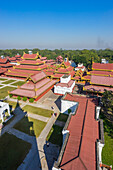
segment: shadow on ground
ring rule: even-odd
[[[59,96],[55,102],[55,103],[61,112],[61,100],[62,96]]]
[[[47,143],[44,145],[44,150],[47,162],[49,170],[51,170],[55,161],[57,160],[59,154],[60,148],[58,145],[53,144],[49,142],[45,142]]]
[[[24,112],[20,106],[19,101],[17,101],[17,103],[13,113],[15,116],[12,121],[10,119],[10,122],[5,125],[1,131],[0,144],[0,149],[1,147],[0,154],[0,169],[6,169],[4,170],[12,169],[16,169],[20,170],[22,169],[33,170],[37,169],[41,170],[41,164],[39,154],[36,137],[35,134],[33,124],[33,122],[29,120],[27,116],[27,112]],[[25,119],[26,127],[25,126],[27,133],[24,133],[23,130],[21,132],[21,127],[19,127],[21,124],[21,120],[22,122],[24,118]],[[31,133],[32,133],[33,136],[27,135]]]

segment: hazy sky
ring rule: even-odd
[[[71,49],[78,49],[89,48],[87,49],[96,48],[94,49],[103,48],[113,48],[113,0],[67,0],[35,0],[37,1],[31,0],[32,1],[26,0],[5,0],[0,2],[0,49],[13,48],[47,48],[52,49],[56,48]]]

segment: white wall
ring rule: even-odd
[[[71,87],[67,88],[68,87],[63,87],[54,85],[54,93],[61,94],[66,94],[64,93],[68,92],[72,93],[73,88],[75,85],[75,81],[74,81]]]
[[[60,83],[67,83],[71,80],[71,76],[70,74],[67,78],[63,78],[63,75],[60,79]]]
[[[65,100],[61,100],[61,113],[69,114],[68,113],[68,109],[71,109],[71,112],[74,113],[76,108],[78,104],[79,103],[71,101]]]

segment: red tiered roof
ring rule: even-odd
[[[16,95],[23,96],[31,98],[32,96],[32,98],[36,98],[40,95],[42,94],[53,85],[56,83],[56,80],[51,80],[53,81],[50,81],[43,86],[40,87],[37,91],[33,90],[21,89],[21,87],[18,89],[16,89],[10,92],[11,94]]]
[[[47,57],[41,57],[40,60],[47,60]]]
[[[41,71],[35,70],[37,71],[33,70],[29,70],[19,69],[10,68],[9,70],[8,68],[9,72],[14,73],[12,72],[17,73],[23,73],[32,74],[36,74],[40,72]]]
[[[31,75],[29,78],[35,83],[42,79],[46,77],[46,74],[44,72],[40,72],[34,75]]]
[[[21,55],[15,55],[15,58],[21,58]]]
[[[9,61],[16,61],[16,58],[15,57],[11,57],[10,56]]]
[[[111,86],[109,85],[113,86],[113,77],[108,77],[100,76],[92,75],[91,78],[91,84],[96,84],[100,85]]]
[[[96,169],[96,155],[95,144],[97,139],[99,139],[99,127],[98,122],[94,119],[95,115],[95,104],[93,100],[88,99],[84,97],[81,97],[76,95],[66,94],[66,96],[64,96],[64,100],[66,100],[78,102],[78,108],[76,114],[72,116],[67,130],[69,130],[69,137],[65,150],[60,167],[61,169],[66,170],[73,170],[77,169],[81,170],[90,169]]]
[[[106,90],[109,91],[113,91],[113,88],[111,87],[98,86],[94,85],[86,85],[85,87],[84,85],[84,90],[94,92],[98,93],[96,92],[101,93],[103,93],[105,89]]]
[[[27,78],[29,74],[24,72],[23,73],[15,72],[8,72],[4,74],[8,76],[18,77],[22,77]]]
[[[71,75],[72,78],[75,74],[75,71],[72,71],[68,74]]]
[[[16,69],[20,69],[29,70],[37,70],[38,68],[38,66],[34,66],[26,65],[19,65],[15,66]]]
[[[65,74],[53,74],[53,76],[51,77],[55,78],[59,78],[63,76]]]
[[[14,66],[13,65],[9,63],[4,63],[6,64],[0,64],[0,66],[5,68],[10,67]]]
[[[3,64],[7,63],[8,59],[6,58],[2,58],[4,59],[0,58],[0,63]]]
[[[23,59],[36,59],[37,58],[37,54],[24,54],[23,57]]]
[[[92,69],[99,70],[108,70],[113,71],[113,63],[105,63],[107,64],[99,63],[93,63],[92,68]]]
[[[66,65],[64,66],[70,66],[70,62],[68,61],[63,63]]]
[[[23,64],[30,65],[28,64],[33,65],[37,65],[45,63],[44,62],[39,60],[39,59],[35,60],[23,60],[18,63]]]
[[[75,81],[71,80],[67,83],[60,83],[56,84],[56,86],[67,87],[67,88],[71,87],[74,82]]]
[[[40,81],[35,84],[33,82],[29,81],[29,82],[24,84],[24,85],[21,86],[21,89],[27,89],[32,90],[36,88],[38,89],[39,88],[46,84],[51,80],[47,78],[44,79]]]
[[[91,75],[85,75],[87,76],[83,76],[82,79],[89,80],[91,79]]]
[[[5,69],[0,68],[0,74],[2,74],[6,72],[7,71],[6,67]]]
[[[44,70],[45,74],[48,76],[52,76],[54,73],[53,72],[49,72]]]

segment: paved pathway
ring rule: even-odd
[[[48,122],[49,118],[39,115],[31,113],[27,113],[28,116],[32,118],[46,122]]]
[[[37,139],[37,142],[39,150],[39,155],[42,167],[42,170],[48,170],[48,167],[45,154],[44,151],[44,146],[46,143],[46,138],[53,125],[55,121],[55,117],[53,115],[49,120],[47,124],[43,130],[40,135]]]

